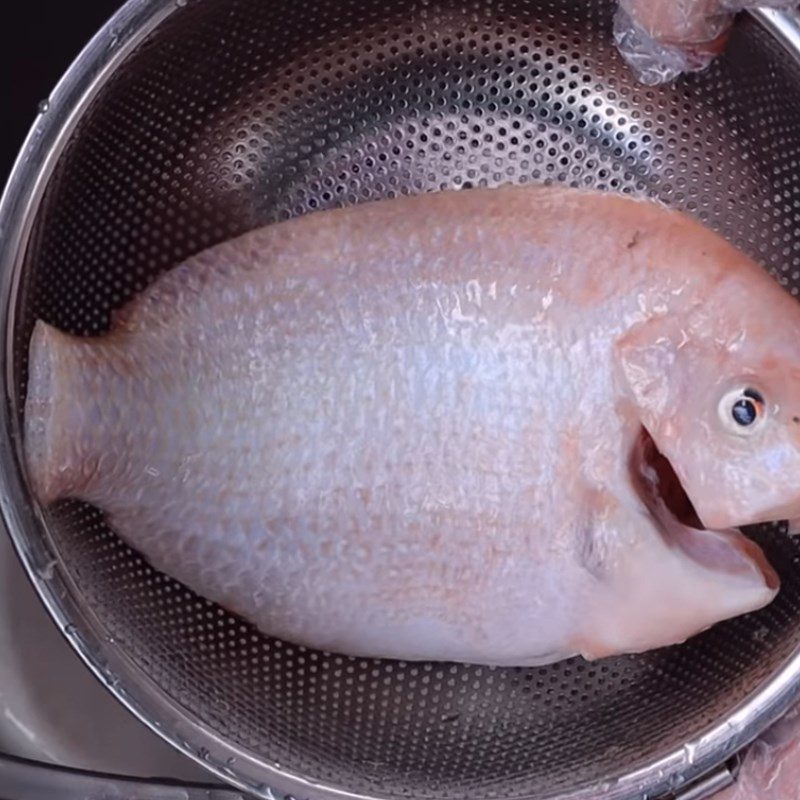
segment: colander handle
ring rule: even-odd
[[[0,754],[0,793],[4,800],[135,800],[212,800],[249,800],[237,790],[220,786],[189,784],[159,780],[146,780],[94,773],[59,767]]]
[[[717,794],[734,785],[740,764],[739,756],[736,756],[729,761],[672,796],[672,800],[712,800]]]

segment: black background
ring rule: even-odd
[[[0,187],[4,186],[14,160],[36,115],[38,103],[48,95],[66,69],[92,36],[123,2],[123,0],[24,0],[0,16],[2,28],[2,41],[0,45]]]

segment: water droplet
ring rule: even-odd
[[[155,467],[151,466],[147,466],[145,470],[147,474],[153,477],[160,477],[160,471]]]
[[[692,743],[687,743],[683,749],[687,763],[691,765],[695,763],[698,748],[696,744]]]
[[[266,591],[263,589],[257,589],[252,595],[252,599],[253,603],[256,607],[260,607],[266,596]]]
[[[185,7],[187,4],[188,0],[175,0],[175,5],[178,7]]]
[[[205,761],[209,761],[210,753],[206,748],[202,747],[199,748],[197,753],[199,758]]]
[[[236,758],[234,757],[230,757],[228,758],[227,758],[225,764],[229,767],[233,767],[236,763]]]
[[[676,789],[683,785],[686,780],[684,776],[680,774],[674,774],[669,780],[669,785],[671,789]]]
[[[753,631],[752,635],[752,639],[757,642],[764,642],[769,635],[769,629],[765,626],[759,626]]]
[[[46,581],[51,581],[54,577],[57,561],[54,557],[36,571],[39,578]]]
[[[39,102],[38,107],[38,113],[43,114],[49,110],[50,104],[48,99],[44,99]]]
[[[75,624],[69,622],[64,628],[64,633],[68,636],[74,636],[77,632],[77,628]]]

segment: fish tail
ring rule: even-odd
[[[29,482],[36,497],[43,506],[70,494],[76,488],[78,475],[82,472],[77,454],[80,449],[78,441],[80,427],[81,403],[85,401],[79,390],[81,367],[78,351],[82,345],[79,339],[63,333],[41,321],[36,321],[29,349],[29,375],[24,421],[24,451]]]

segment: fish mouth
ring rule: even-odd
[[[704,526],[669,459],[661,453],[647,430],[642,426],[631,453],[630,469],[633,485],[645,507],[657,524],[657,528],[668,545],[679,549],[692,560],[705,568],[737,577],[760,581],[772,590],[777,590],[780,584],[779,578],[758,545],[736,529],[712,530]]]
[[[652,437],[645,428],[641,427],[633,450],[630,467],[635,487],[640,497],[652,515],[662,522],[665,512],[675,521],[681,525],[698,530],[706,530],[669,459],[661,453]]]

